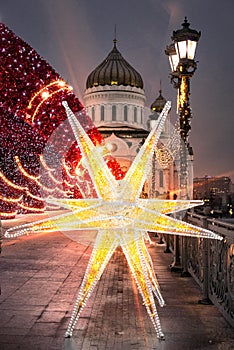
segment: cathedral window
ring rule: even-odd
[[[124,121],[128,121],[128,108],[125,104],[124,109]]]
[[[134,107],[134,122],[137,123],[137,109],[138,108]]]
[[[95,121],[95,110],[93,106],[92,109],[92,121]]]
[[[116,107],[114,104],[112,107],[112,121],[116,121]]]
[[[104,121],[104,106],[101,106],[101,116],[100,120],[103,121]]]

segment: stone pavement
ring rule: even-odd
[[[15,240],[3,240],[2,253],[0,257],[0,281],[1,285],[0,306],[0,350],[7,350],[111,350],[149,350],[153,349],[168,350],[229,350],[234,349],[234,330],[224,319],[213,305],[198,305],[198,300],[202,298],[201,291],[191,277],[181,277],[179,273],[171,273],[168,267],[172,260],[172,254],[165,254],[163,245],[148,246],[152,257],[163,295],[167,305],[163,308],[157,307],[166,339],[160,342],[156,339],[155,332],[130,273],[124,257],[120,250],[115,252],[78,322],[72,339],[63,339],[78,291],[91,251],[91,247],[74,242],[61,233],[49,233],[22,237]],[[3,221],[3,227],[15,225],[16,220]],[[27,222],[33,218],[28,216]],[[21,217],[21,221],[25,222],[25,218]]]

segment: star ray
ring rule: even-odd
[[[222,240],[221,236],[211,231],[188,223],[184,221],[173,218],[167,215],[162,214],[153,210],[151,210],[138,206],[138,214],[134,223],[135,229],[148,231],[155,232],[173,234],[188,236],[192,236],[202,238],[211,238],[215,239]]]
[[[71,230],[80,229],[82,222],[81,217],[83,220],[92,218],[90,217],[96,216],[98,211],[97,208],[99,204],[97,201],[97,204],[83,208],[83,207],[79,210],[74,211],[70,211],[50,218],[46,218],[34,222],[21,225],[10,228],[4,233],[7,238],[12,238],[33,233],[46,232],[54,232],[60,230],[66,231]],[[84,225],[87,229],[91,229],[90,225],[86,227],[88,225]]]
[[[152,285],[150,281],[144,257],[141,252],[141,250],[139,247],[140,237],[136,237],[136,239],[127,245],[123,243],[121,246],[128,262],[130,268],[133,276],[135,280],[139,291],[143,299],[144,304],[152,322],[155,328],[158,339],[164,339],[164,335],[162,331],[161,326],[156,307],[154,300],[152,289]]]
[[[99,198],[103,198],[105,199],[110,198],[114,198],[116,191],[116,181],[110,170],[107,165],[102,156],[92,142],[69,107],[65,100],[62,105],[64,106],[75,137],[84,158],[85,165],[87,166],[90,175]]]
[[[144,239],[141,239],[139,242],[139,248],[141,252],[142,256],[144,256],[144,260],[147,268],[148,273],[148,277],[150,281],[152,286],[152,290],[159,303],[159,304],[162,308],[165,304],[165,302],[163,298],[161,293],[159,284],[156,276],[154,271],[153,264],[151,257],[145,245]]]
[[[46,202],[50,204],[58,205],[63,208],[65,208],[71,210],[76,210],[84,208],[90,208],[98,205],[101,203],[101,199],[95,198],[76,199],[64,198],[59,199],[55,198],[53,199],[47,199]]]
[[[166,214],[178,212],[183,210],[187,210],[196,206],[199,206],[204,204],[204,202],[200,200],[190,200],[192,201],[184,200],[170,200],[150,199],[143,199],[139,198],[138,202],[140,206],[144,207],[150,210],[154,210],[155,211],[163,213],[161,214]]]
[[[116,237],[113,237],[107,229],[107,231],[101,230],[98,235],[86,270],[78,295],[71,317],[67,330],[65,334],[66,337],[71,337],[75,326],[77,322],[84,307],[92,293],[104,270],[106,266],[117,247],[118,243]]]

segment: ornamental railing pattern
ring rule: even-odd
[[[210,301],[217,307],[229,323],[234,327],[234,224],[230,224],[216,219],[207,218],[203,216],[188,212],[187,217],[187,221],[195,225],[206,228],[225,237],[222,241],[192,238],[188,238],[186,246],[187,250],[186,254],[187,260],[185,263],[188,271],[193,277],[203,290],[203,300],[199,301],[202,303],[207,303]],[[183,245],[181,248],[183,256]]]

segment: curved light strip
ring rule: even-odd
[[[20,190],[27,190],[27,187],[22,186],[18,185],[17,185],[8,179],[7,178],[0,170],[0,178],[9,186],[15,189]]]
[[[12,203],[16,203],[20,202],[23,197],[23,195],[19,196],[21,197],[15,198],[11,198],[0,195],[0,200],[6,202]]]
[[[0,212],[0,217],[8,218],[13,217],[16,215],[17,215],[18,211],[17,209],[16,211],[10,212]]]
[[[24,168],[18,156],[16,156],[14,157],[17,165],[20,171],[25,177],[34,181],[37,182],[37,181],[40,177],[40,175],[36,176],[29,174]]]
[[[30,117],[33,124],[35,117],[38,112],[38,111],[43,103],[54,95],[61,91],[71,91],[72,89],[72,87],[67,85],[63,80],[57,80],[45,86],[34,95],[30,101],[27,108],[29,109],[27,110],[31,110],[33,104],[37,98],[40,98],[41,100],[37,105],[37,106],[32,115],[27,115],[28,120]],[[56,88],[57,86],[57,90],[53,91],[50,91],[52,87],[53,89]]]

